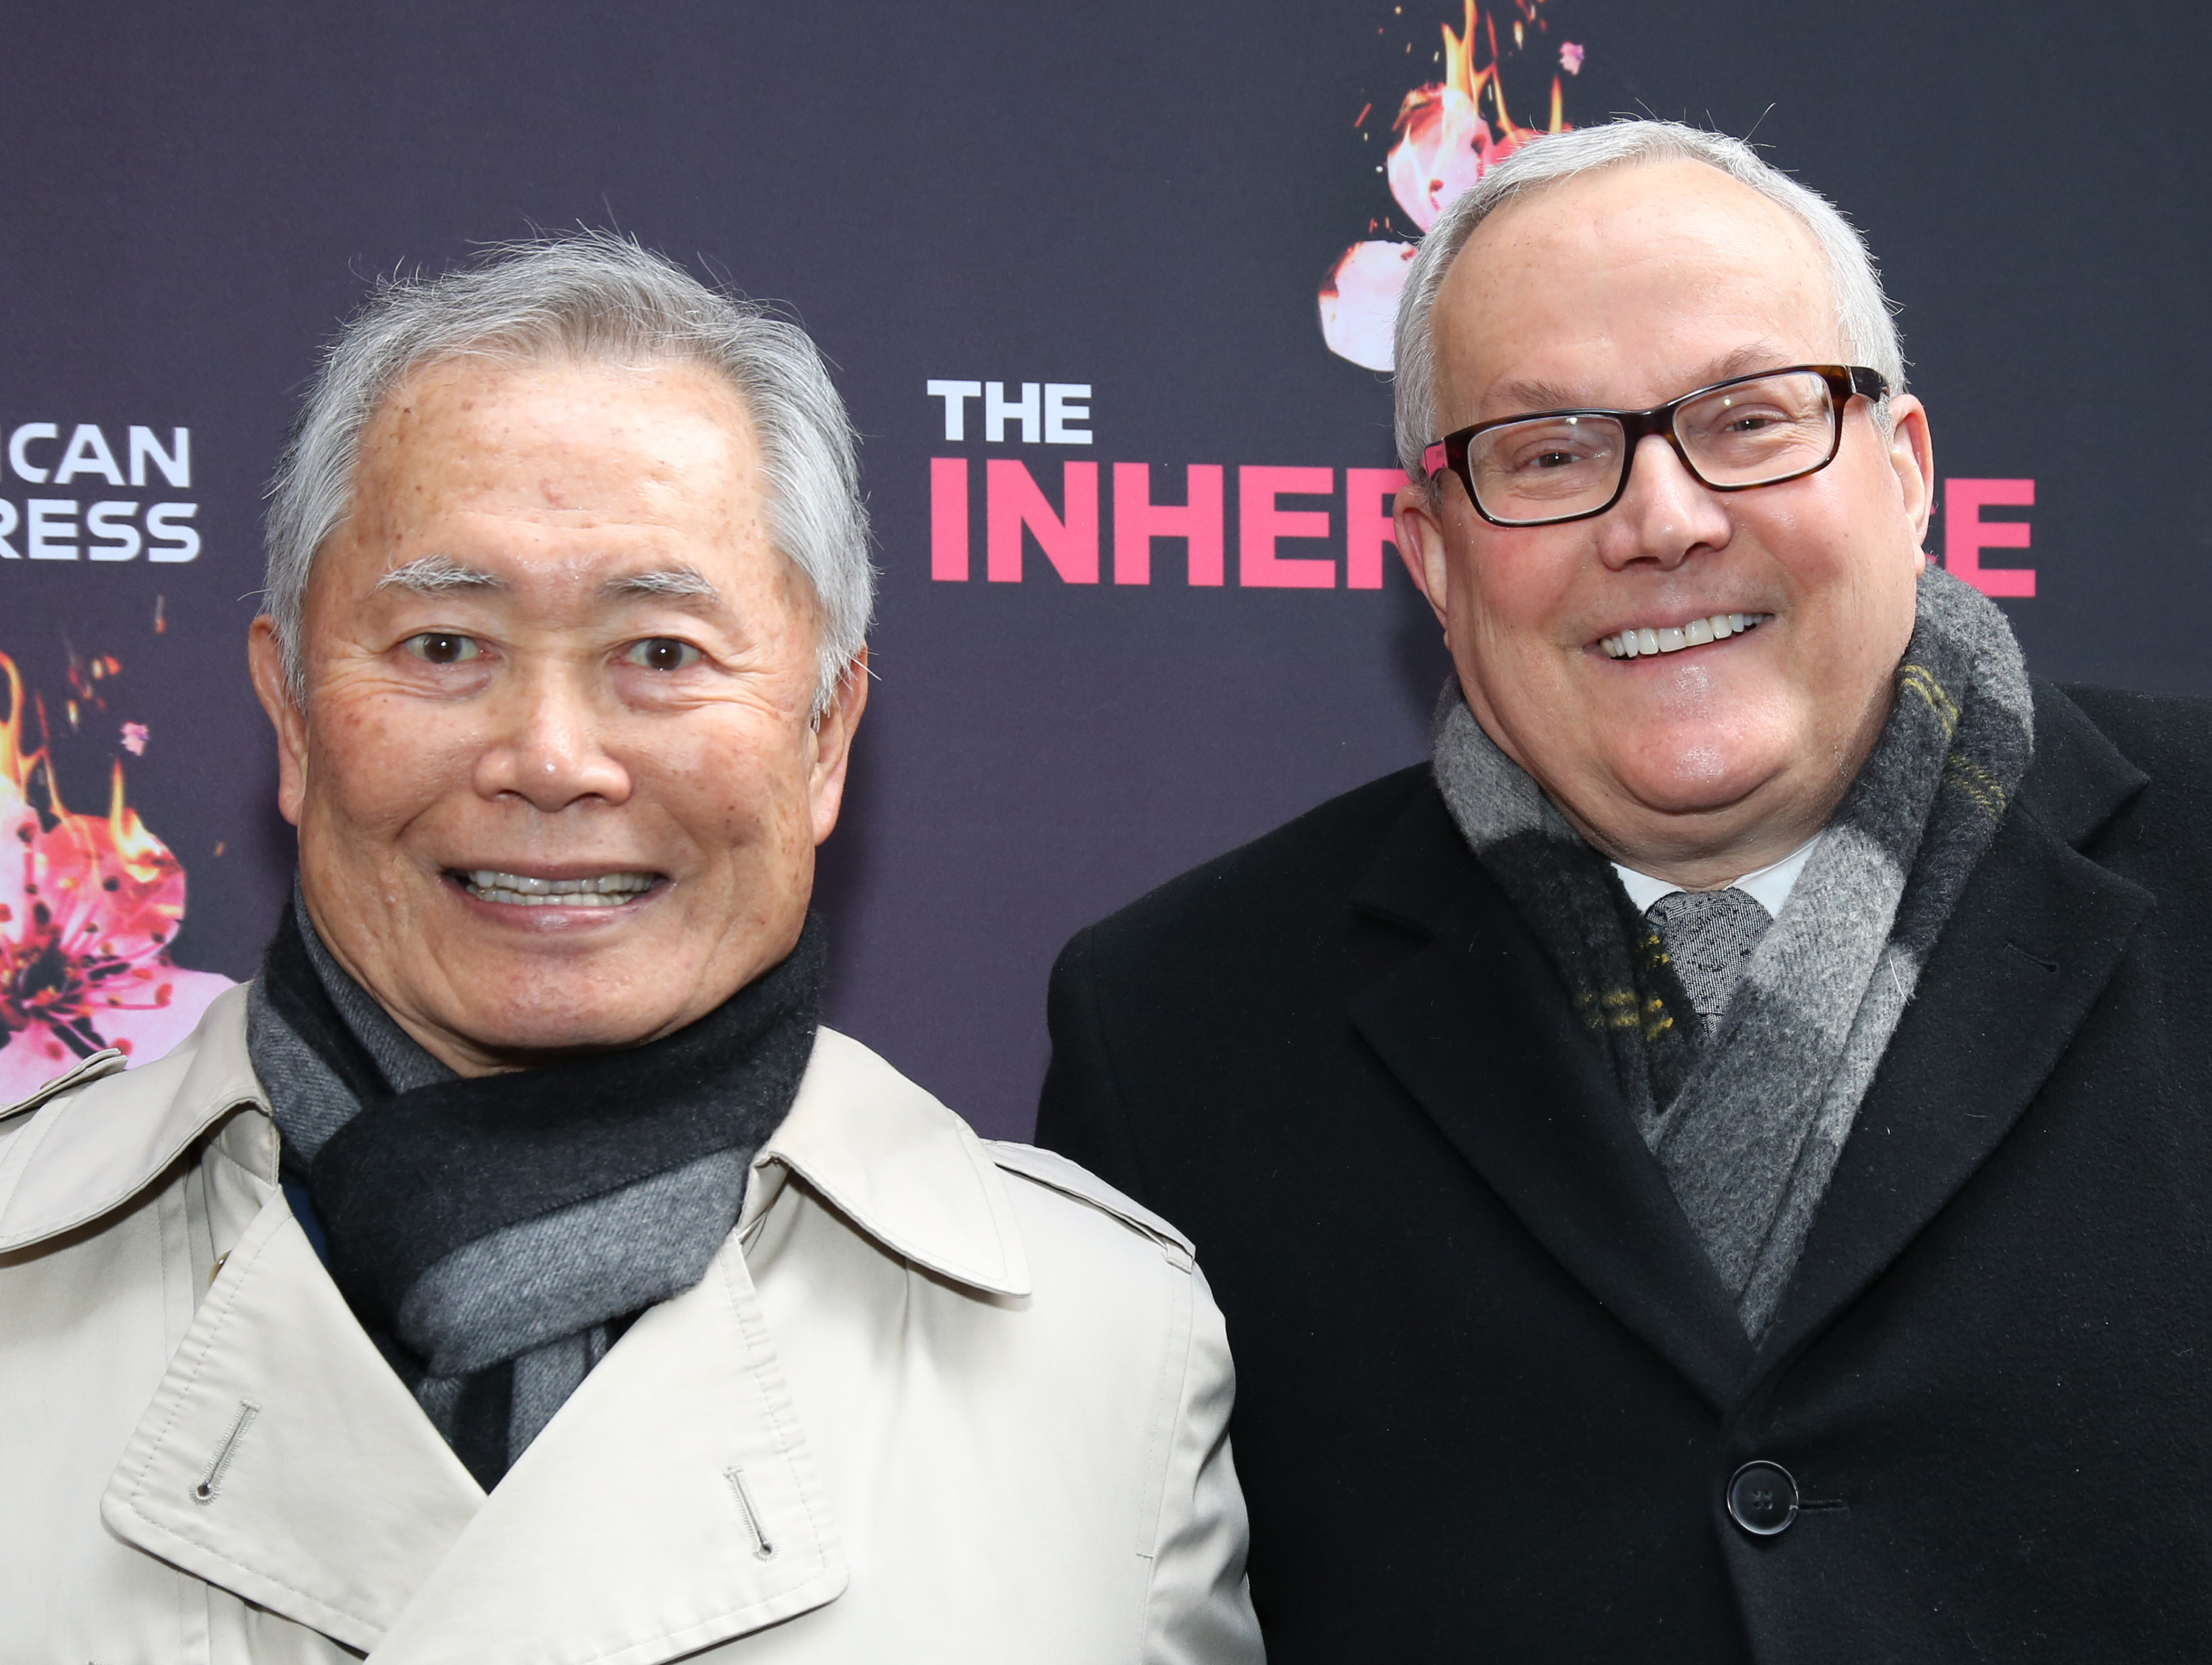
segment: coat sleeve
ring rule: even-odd
[[[1101,992],[1096,927],[1081,932],[1067,944],[1054,965],[1049,983],[1048,1017],[1052,1052],[1040,1103],[1035,1143],[1071,1158],[1136,1201],[1148,1202],[1109,1048]]]
[[[1245,1570],[1249,1537],[1248,1516],[1231,1455],[1228,1427],[1234,1395],[1234,1374],[1224,1322],[1202,1273],[1193,1265],[1188,1273],[1191,1310],[1187,1354],[1169,1437],[1147,1604],[1142,1660],[1145,1665],[1263,1665],[1264,1652]]]

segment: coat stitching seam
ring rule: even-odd
[[[64,1108],[73,1108],[76,1101],[76,1089],[52,1097],[33,1113],[33,1121],[18,1137],[28,1141],[4,1197],[0,1197],[0,1218],[4,1217],[37,1155],[63,1118]]]
[[[1168,1474],[1176,1445],[1176,1436],[1182,1423],[1182,1407],[1188,1395],[1196,1334],[1195,1284],[1188,1279],[1180,1288],[1175,1281],[1179,1273],[1170,1265],[1169,1298],[1182,1310],[1180,1369],[1174,1364],[1176,1338],[1170,1339],[1162,1375],[1173,1377],[1173,1393],[1167,1396],[1166,1413],[1158,1420],[1152,1437],[1153,1449],[1158,1452],[1160,1493],[1150,1529],[1151,1551],[1139,1550],[1139,1559],[1151,1563],[1139,1615],[1140,1646],[1150,1632],[1152,1613],[1156,1600],[1161,1534],[1159,1522],[1168,1507]],[[1148,1451],[1147,1468],[1152,1468],[1152,1454]]]
[[[745,1352],[748,1369],[751,1372],[777,1443],[778,1453],[793,1470],[794,1480],[799,1479],[793,1455],[791,1441],[781,1416],[758,1378],[759,1368],[758,1350],[738,1297],[736,1283],[725,1267],[721,1271],[726,1293]],[[820,1527],[805,1484],[798,1486],[800,1502],[817,1547],[821,1539]]]

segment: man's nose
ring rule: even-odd
[[[1729,539],[1733,526],[1718,495],[1697,480],[1663,435],[1646,434],[1632,458],[1631,473],[1622,499],[1601,521],[1601,552],[1607,565],[1620,570],[1638,562],[1649,562],[1662,570],[1672,570],[1699,548],[1723,548]]]
[[[607,749],[607,716],[571,669],[546,667],[510,678],[499,693],[499,722],[493,738],[479,756],[473,781],[478,793],[489,799],[512,794],[543,811],[555,812],[590,799],[618,805],[629,797],[632,783],[629,769]]]

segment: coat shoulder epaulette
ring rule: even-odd
[[[1038,1147],[1006,1141],[983,1140],[983,1145],[998,1168],[1096,1208],[1156,1241],[1174,1261],[1187,1267],[1195,1253],[1191,1241],[1173,1225],[1069,1159]]]
[[[0,1108],[0,1121],[35,1110],[58,1096],[125,1069],[128,1060],[125,1054],[118,1048],[106,1048],[88,1055],[65,1072],[46,1081],[24,1097]]]

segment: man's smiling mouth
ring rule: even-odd
[[[1674,653],[1741,634],[1771,619],[1774,615],[1761,613],[1730,613],[1692,619],[1685,625],[1655,628],[1630,629],[1601,639],[1597,645],[1612,659],[1620,659]]]
[[[479,900],[507,905],[540,907],[616,907],[630,901],[653,888],[659,875],[645,872],[615,872],[595,876],[541,878],[494,870],[473,870],[453,874],[467,892]]]

